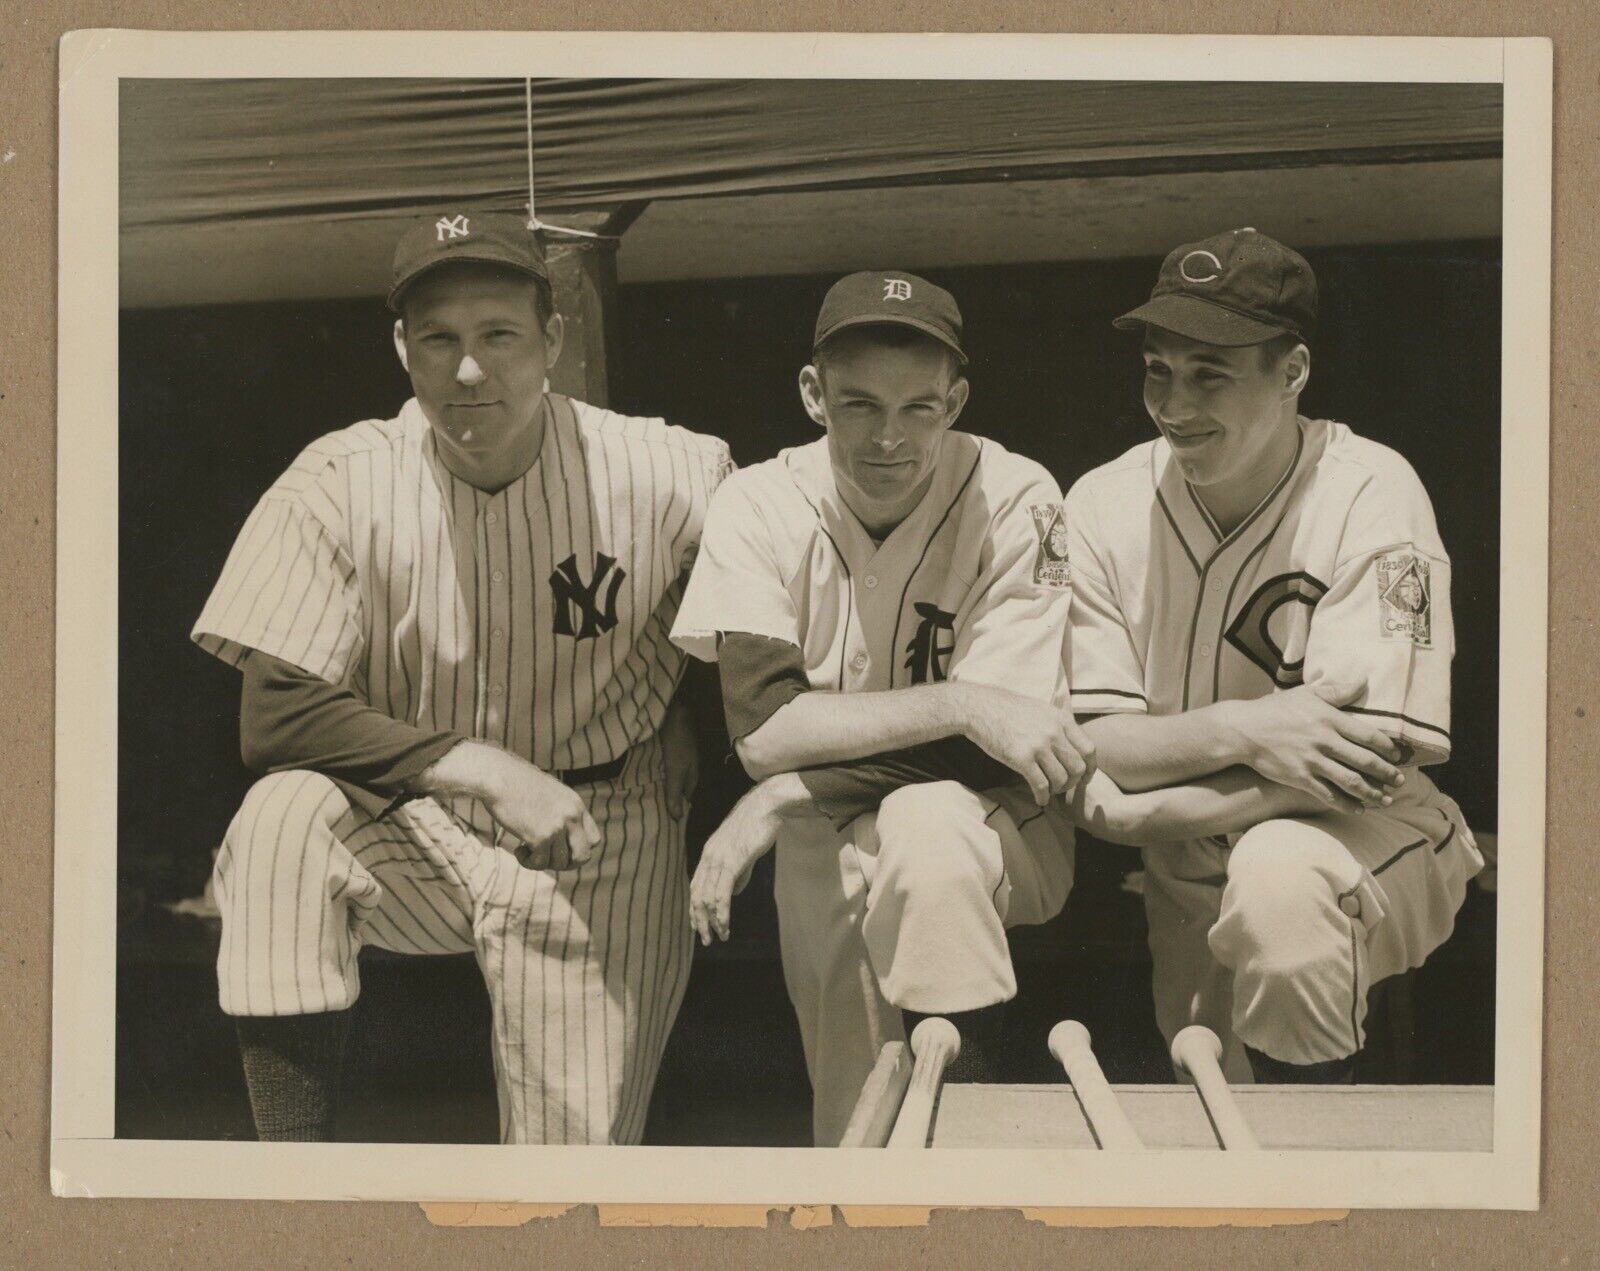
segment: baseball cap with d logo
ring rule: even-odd
[[[947,291],[915,275],[899,271],[863,271],[843,277],[830,288],[823,301],[816,324],[813,349],[819,348],[829,337],[844,329],[864,325],[899,325],[918,330],[948,347],[963,366],[968,360],[961,346],[962,318],[954,297]]]
[[[413,224],[397,242],[388,306],[397,312],[404,292],[422,273],[442,264],[458,261],[473,261],[503,266],[549,282],[549,275],[542,247],[523,215],[466,210],[448,211],[423,218]]]
[[[1259,344],[1287,332],[1308,341],[1316,326],[1317,285],[1309,264],[1299,254],[1252,228],[1241,228],[1178,247],[1165,258],[1149,301],[1115,320],[1114,326],[1129,330],[1150,324],[1207,344],[1232,347]]]

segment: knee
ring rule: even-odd
[[[1246,963],[1267,979],[1296,979],[1330,956],[1346,956],[1349,924],[1340,922],[1339,891],[1330,862],[1321,861],[1316,845],[1306,843],[1295,831],[1294,823],[1268,822],[1247,832],[1234,848],[1229,861],[1220,917],[1210,934],[1209,944],[1219,960],[1237,970]]]
[[[924,892],[994,886],[990,874],[998,875],[997,837],[984,826],[982,805],[970,789],[952,781],[907,786],[893,792],[881,802],[877,822],[881,873],[892,877],[900,888]]]
[[[226,849],[218,860],[219,871],[260,849],[272,850],[285,841],[305,842],[330,838],[327,832],[350,807],[340,788],[327,776],[307,770],[290,770],[264,776],[250,787],[226,835]]]

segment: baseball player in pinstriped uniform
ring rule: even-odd
[[[1245,228],[1180,247],[1167,256],[1150,301],[1117,321],[1143,334],[1146,406],[1161,436],[1081,478],[1067,496],[1073,586],[1073,703],[1096,747],[1102,771],[1083,793],[1091,803],[1112,781],[1155,810],[1124,818],[1114,835],[1143,844],[1157,1019],[1166,1036],[1199,1021],[1228,1038],[1227,1069],[1240,1080],[1348,1080],[1363,1041],[1367,991],[1373,982],[1420,964],[1448,935],[1480,856],[1458,809],[1420,768],[1449,757],[1450,567],[1427,494],[1405,458],[1337,423],[1300,417],[1296,405],[1309,376],[1317,287],[1305,260],[1266,236]]]
[[[246,759],[263,772],[228,829],[215,871],[224,928],[218,965],[221,1007],[238,1019],[258,1132],[269,1138],[328,1138],[347,1015],[360,990],[356,953],[366,943],[413,955],[474,951],[491,993],[502,1137],[507,1142],[635,1143],[641,1135],[654,1074],[688,974],[683,812],[692,773],[692,738],[671,701],[685,662],[667,636],[712,491],[731,465],[724,443],[649,419],[624,417],[550,392],[545,376],[562,343],[541,250],[523,219],[464,210],[421,221],[398,242],[392,295],[396,346],[416,394],[393,419],[361,423],[313,442],[267,492],[247,521],[192,633],[199,646],[245,671],[243,730]]]
[[[828,292],[816,326],[814,362],[799,377],[804,405],[826,436],[735,475],[717,493],[672,639],[699,658],[718,660],[731,735],[744,766],[761,781],[707,843],[691,889],[691,916],[703,941],[728,934],[728,904],[741,876],[776,841],[781,954],[814,1089],[815,1142],[836,1144],[879,1047],[927,1012],[951,1016],[964,1037],[952,1081],[989,1076],[1002,1006],[1017,991],[1004,929],[1054,916],[1071,886],[1073,831],[1060,795],[1082,778],[1090,749],[1070,716],[1065,662],[1069,601],[1059,487],[1042,467],[987,440],[950,430],[967,399],[960,315],[950,294],[911,274],[877,271],[847,276]]]

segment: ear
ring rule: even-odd
[[[564,344],[564,321],[560,313],[553,313],[543,329],[546,347],[546,368],[554,367],[559,359]]]
[[[1303,343],[1296,346],[1285,359],[1283,365],[1285,380],[1285,396],[1294,398],[1303,392],[1309,380],[1310,368],[1310,351]]]
[[[947,407],[944,423],[945,428],[953,426],[968,401],[970,393],[970,382],[963,376],[958,375],[948,391],[946,401]]]
[[[408,357],[405,338],[403,319],[396,319],[393,335],[396,352],[402,367],[409,373]]]
[[[808,364],[799,372],[799,390],[806,413],[820,427],[827,428],[827,422],[820,371],[814,364]]]

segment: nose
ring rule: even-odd
[[[1164,385],[1154,385],[1149,390],[1149,406],[1159,423],[1171,425],[1181,425],[1195,417],[1195,405],[1191,396],[1179,386],[1169,383]]]
[[[465,387],[473,387],[481,383],[486,377],[485,373],[472,356],[468,354],[463,357],[456,373],[456,380]]]

